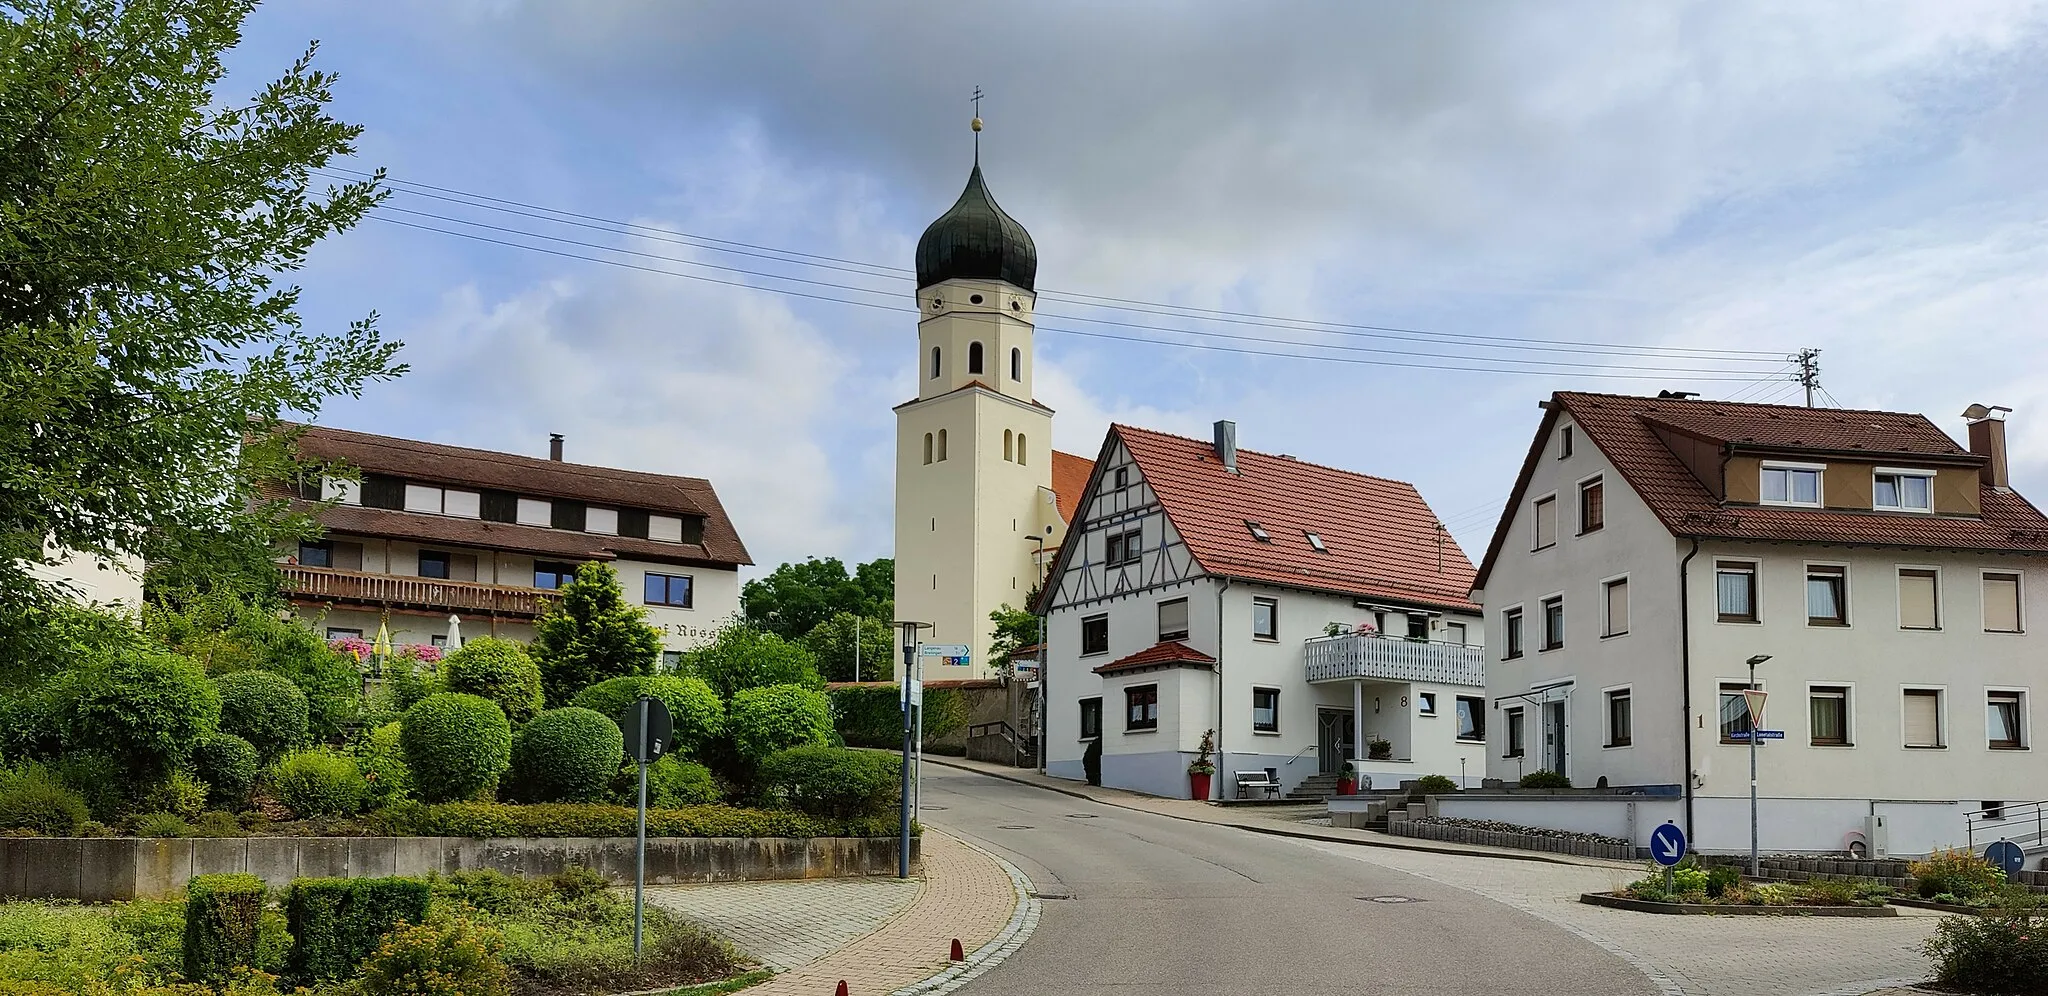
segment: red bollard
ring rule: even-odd
[[[848,983],[844,980],[840,980],[837,985],[835,992],[835,996],[849,996]]]
[[[956,962],[964,961],[964,955],[962,945],[959,939],[956,938],[951,941],[950,960]]]

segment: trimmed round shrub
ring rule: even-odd
[[[417,925],[402,925],[388,934],[362,965],[359,985],[365,996],[504,996],[510,992],[510,975],[499,956],[503,940],[493,931],[457,918],[441,922]]]
[[[498,705],[510,722],[516,725],[532,719],[544,705],[540,671],[523,644],[485,636],[469,641],[441,661],[439,682],[446,691],[478,696]]]
[[[590,686],[576,694],[573,705],[593,710],[623,725],[625,712],[643,695],[659,699],[669,707],[674,728],[673,753],[692,757],[723,730],[725,719],[725,705],[709,684],[700,678],[669,675],[616,677]]]
[[[429,803],[473,798],[491,789],[509,766],[511,757],[512,731],[504,712],[492,702],[474,695],[446,692],[428,696],[406,712],[402,721],[400,743],[418,796]]]
[[[309,708],[307,696],[289,678],[266,671],[248,670],[221,675],[216,681],[221,697],[220,730],[242,738],[255,747],[264,764],[272,762],[287,752],[305,745],[309,735]]]
[[[709,769],[703,765],[673,756],[665,756],[648,769],[648,803],[650,807],[668,809],[715,803],[721,800],[723,793]]]
[[[808,746],[789,749],[773,754],[761,763],[756,782],[770,795],[805,814],[833,818],[851,818],[880,815],[894,809],[900,797],[901,757],[881,752],[825,746]]]
[[[71,742],[107,751],[129,772],[132,783],[153,784],[186,761],[196,744],[217,729],[220,713],[220,692],[196,662],[174,653],[143,647],[128,647],[116,652],[82,679],[72,721]]]
[[[823,693],[800,685],[776,685],[741,690],[733,696],[726,726],[734,748],[742,759],[757,763],[780,751],[795,747],[828,744],[833,733],[829,701]]]
[[[610,782],[624,755],[624,740],[619,725],[596,711],[573,706],[543,711],[520,729],[513,739],[509,782],[512,795],[525,802],[584,802],[601,800],[607,795]]]
[[[246,802],[261,765],[258,753],[250,741],[230,733],[217,733],[203,739],[194,749],[191,764],[196,776],[209,787],[208,801],[213,804],[237,809]]]
[[[1449,793],[1458,790],[1458,784],[1447,776],[1436,774],[1430,774],[1418,779],[1416,786],[1417,790],[1424,793],[1435,794]]]
[[[410,797],[414,790],[410,770],[405,761],[401,743],[402,725],[396,721],[377,727],[357,746],[355,756],[368,784],[367,808],[379,808],[392,802]]]
[[[137,797],[134,809],[141,812],[168,812],[186,819],[196,817],[204,808],[210,793],[209,784],[178,770],[156,784],[149,787]]]
[[[1568,777],[1560,773],[1547,769],[1543,769],[1523,775],[1518,782],[1520,788],[1541,788],[1552,789],[1572,787]]]
[[[134,836],[145,838],[182,838],[190,835],[191,827],[185,819],[177,813],[159,811],[142,814],[134,819]]]
[[[244,835],[244,830],[238,818],[232,813],[219,810],[209,810],[201,813],[199,817],[192,822],[191,832],[193,836],[206,837],[239,837]]]
[[[270,777],[271,790],[277,801],[301,819],[352,816],[361,809],[367,793],[367,784],[354,759],[345,754],[326,748],[289,753],[278,762]]]
[[[29,765],[14,771],[0,771],[0,831],[28,831],[41,836],[66,837],[75,835],[88,820],[89,815],[86,803],[80,795],[65,786],[52,772],[40,765]]]

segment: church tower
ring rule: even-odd
[[[998,206],[986,188],[978,156],[959,200],[924,231],[916,250],[918,324],[916,399],[898,406],[895,509],[895,613],[898,619],[932,623],[924,642],[971,646],[971,663],[965,668],[938,666],[935,658],[924,661],[927,680],[987,677],[996,671],[988,657],[992,612],[1005,603],[1021,609],[1037,579],[1035,536],[1050,556],[1065,529],[1052,490],[1051,410],[1032,399],[1036,251],[1029,233]]]

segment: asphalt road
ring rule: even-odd
[[[1617,958],[1557,927],[1475,894],[1318,850],[1290,840],[1124,810],[981,775],[927,764],[923,794],[925,821],[1005,856],[1028,875],[1044,901],[1038,930],[1016,954],[960,991],[970,996],[1052,996],[1087,993],[1148,994],[1562,994],[1648,996],[1656,992],[1645,977]]]

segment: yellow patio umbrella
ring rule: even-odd
[[[381,621],[372,646],[372,654],[380,658],[389,657],[392,652],[391,640],[387,621]]]

